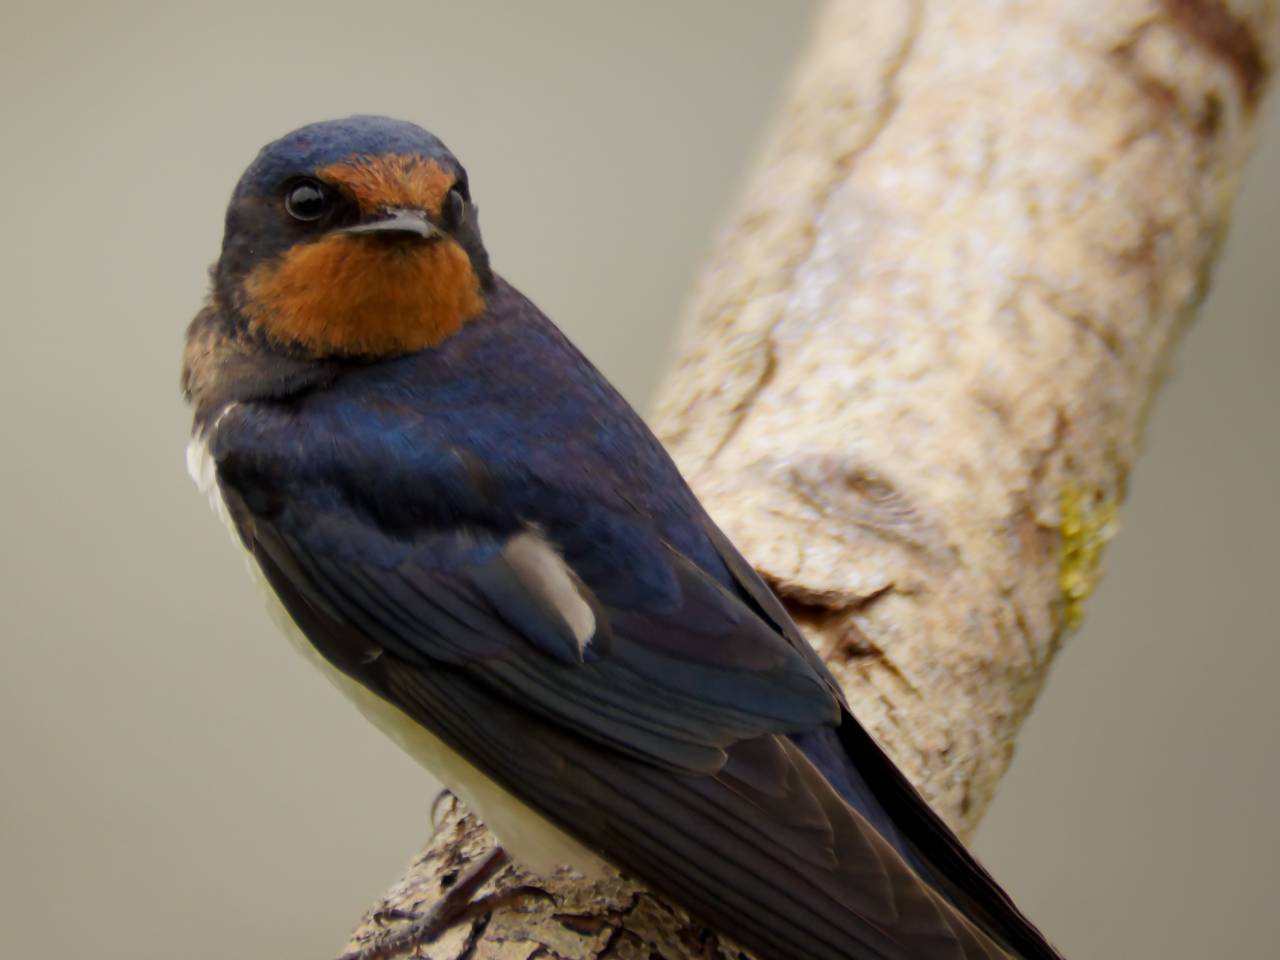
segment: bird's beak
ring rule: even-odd
[[[399,235],[414,236],[426,240],[443,235],[437,226],[430,221],[423,210],[408,208],[391,208],[386,211],[386,216],[380,219],[345,228],[339,232],[354,234]]]

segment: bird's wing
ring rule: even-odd
[[[602,855],[653,884],[772,960],[803,957],[824,960],[1003,957],[1007,956],[916,876],[889,843],[837,794],[786,734],[836,724],[841,712],[828,684],[800,653],[734,595],[666,544],[662,603],[605,604],[535,531],[511,534],[476,528],[389,533],[356,511],[280,498],[278,509],[255,514],[230,482],[222,487],[244,539],[293,617],[329,661],[429,728],[500,784]],[[628,557],[617,556],[621,576],[627,573]]]
[[[290,572],[289,584],[311,604],[357,631],[365,647],[376,647],[411,666],[453,666],[493,692],[606,747],[676,770],[712,774],[725,763],[724,747],[756,735],[837,723],[839,706],[824,683],[785,642],[693,566],[672,552],[670,570],[680,593],[680,607],[658,614],[605,608],[544,540],[532,533],[502,538],[480,531],[429,533],[407,549],[361,521],[304,527],[291,510],[285,521],[255,523],[254,540],[261,559]]]
[[[844,704],[838,735],[849,761],[844,772],[853,784],[850,791],[861,813],[896,834],[899,850],[906,848],[914,866],[927,870],[930,880],[958,905],[1029,960],[1060,960],[1060,955],[897,767]],[[825,668],[778,600],[724,534],[708,520],[704,522],[705,531],[745,601],[770,622],[823,673]]]

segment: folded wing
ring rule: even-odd
[[[606,604],[537,531],[427,530],[393,536],[347,512],[289,502],[269,516],[253,514],[231,484],[223,485],[242,535],[291,614],[323,655],[342,670],[431,729],[496,781],[604,857],[658,887],[765,957],[821,960],[1008,957],[921,878],[863,816],[842,799],[787,735],[834,726],[842,721],[840,701],[825,673],[749,605],[666,544],[662,603]]]

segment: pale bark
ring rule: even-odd
[[[780,594],[835,670],[856,713],[958,831],[975,827],[1011,757],[1015,737],[1066,631],[1078,622],[1138,452],[1145,417],[1219,246],[1280,36],[1273,0],[996,0],[965,2],[837,0],[822,13],[787,104],[739,208],[703,273],[677,362],[658,402],[655,426],[715,518]],[[721,957],[718,939],[636,884],[530,880],[511,869],[498,886],[533,882],[551,895],[468,922],[426,950],[434,958]],[[436,897],[442,880],[490,842],[481,829],[454,809],[427,850],[378,909],[418,910]]]

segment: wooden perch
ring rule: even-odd
[[[1016,735],[1066,631],[1078,624],[1140,445],[1143,423],[1185,323],[1200,300],[1252,139],[1256,109],[1280,40],[1272,0],[1055,0],[931,3],[900,0],[837,0],[824,9],[783,113],[740,205],[701,278],[677,362],[657,404],[656,427],[713,515],[780,594],[840,678],[855,711],[946,818],[964,835],[978,823],[1011,756]],[[423,952],[438,960],[726,957],[726,942],[637,884],[619,878],[591,887],[564,875],[544,881],[510,869],[498,878],[499,890],[529,883],[545,893],[465,922]],[[354,934],[353,947],[407,912],[420,911],[492,841],[455,806],[429,846]]]

